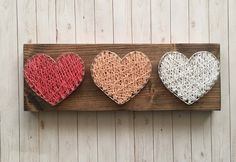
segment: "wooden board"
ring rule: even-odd
[[[99,111],[124,110],[138,111],[161,110],[202,110],[207,111],[216,110],[220,110],[221,106],[220,85],[220,78],[212,89],[212,90],[197,102],[189,106],[185,104],[168,91],[161,82],[157,73],[157,66],[161,57],[165,52],[172,51],[179,51],[189,57],[194,53],[201,50],[205,50],[213,53],[220,60],[220,44],[25,44],[24,47],[24,64],[27,59],[37,53],[42,52],[49,55],[54,58],[58,57],[62,52],[73,52],[78,53],[85,62],[86,70],[86,74],[83,82],[81,86],[66,99],[54,107],[52,107],[35,94],[28,86],[26,82],[24,84],[24,109],[35,112],[40,111],[50,111],[54,110],[61,111]],[[151,79],[142,91],[136,96],[124,105],[118,105],[106,96],[100,89],[96,87],[90,75],[90,65],[96,55],[103,50],[109,50],[117,53],[121,58],[128,52],[136,50],[144,52],[150,59],[153,67]]]

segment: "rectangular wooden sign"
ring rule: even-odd
[[[24,109],[28,111],[38,112],[41,111],[108,111],[121,110],[140,111],[163,110],[200,110],[205,111],[220,110],[221,106],[221,97],[220,78],[211,90],[197,102],[192,105],[187,105],[181,101],[166,89],[160,80],[158,75],[157,68],[160,59],[166,52],[173,51],[177,51],[182,53],[189,57],[197,51],[208,51],[214,54],[220,60],[220,44],[24,44],[24,63],[32,56],[38,53],[44,53],[56,59],[62,52],[74,52],[80,55],[80,57],[84,60],[86,69],[84,80],[80,87],[73,92],[70,96],[56,106],[52,107],[34,93],[28,86],[26,82],[24,82]],[[90,74],[90,65],[96,55],[103,50],[109,50],[116,53],[121,57],[122,57],[129,52],[137,50],[146,54],[152,62],[152,70],[151,79],[141,92],[124,105],[118,105],[103,93],[100,89],[95,86]]]

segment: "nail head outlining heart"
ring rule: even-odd
[[[150,78],[151,74],[152,66],[150,61],[146,55],[141,52],[135,51],[131,52],[127,54],[122,58],[113,52],[107,51],[103,51],[97,55],[94,60],[91,67],[91,74],[95,84],[109,97],[118,104],[124,104],[136,95],[147,83]]]
[[[74,53],[68,52],[61,55],[55,60],[49,56],[45,54],[41,53],[35,55],[29,59],[28,59],[24,69],[24,76],[26,81],[31,89],[39,96],[47,102],[53,106],[54,106],[60,102],[72,93],[81,83],[83,79],[85,71],[84,68],[84,64],[82,60],[78,55]]]
[[[190,105],[197,101],[209,91],[214,85],[218,78],[220,71],[219,62],[217,58],[211,53],[207,51],[200,51],[192,55],[189,59],[181,53],[175,51],[171,52],[164,54],[159,63],[158,72],[161,80],[167,89],[171,92],[181,100],[187,104]]]

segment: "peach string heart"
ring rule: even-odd
[[[53,106],[54,106],[60,102],[73,92],[81,83],[83,79],[85,71],[84,68],[84,64],[81,58],[77,54],[70,52],[61,54],[56,60],[45,54],[41,53],[35,55],[29,59],[27,61],[25,65],[24,72],[24,76],[26,81],[31,89],[39,96]]]
[[[91,74],[95,84],[109,97],[113,100],[118,104],[124,104],[136,95],[147,83],[150,78],[151,74],[152,66],[150,61],[144,53],[136,51],[131,52],[125,55],[122,59],[116,54],[112,52],[108,51],[103,51],[97,55],[94,60],[91,67]]]

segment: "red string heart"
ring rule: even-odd
[[[24,72],[25,79],[33,91],[39,96],[47,102],[53,106],[60,102],[68,96],[80,85],[82,81],[84,76],[85,70],[84,64],[81,58],[77,54],[69,52],[71,53],[65,53],[60,56],[55,60],[49,56],[45,54],[41,53],[35,55],[29,59],[25,65]]]

